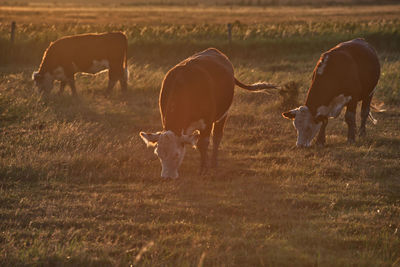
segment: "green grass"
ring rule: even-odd
[[[290,34],[283,38],[281,31],[272,32],[270,23],[237,25],[232,48],[226,42],[221,24],[128,26],[131,80],[128,93],[123,96],[118,87],[108,99],[102,93],[107,84],[107,73],[95,76],[77,75],[78,99],[71,97],[68,90],[62,97],[54,93],[45,97],[36,91],[30,78],[40,59],[42,49],[51,38],[87,30],[103,31],[113,26],[87,24],[81,25],[55,25],[56,30],[46,30],[42,24],[25,25],[25,37],[18,40],[20,60],[1,67],[0,92],[0,265],[81,266],[197,266],[396,266],[400,260],[400,208],[399,204],[400,185],[399,68],[398,34],[391,27],[398,21],[383,22],[369,27],[354,22],[354,33],[346,33],[347,26],[339,22],[331,24],[342,28],[319,34],[327,26],[311,27],[301,36],[303,23],[281,24]],[[164,180],[159,177],[161,166],[152,150],[147,148],[138,135],[139,131],[161,131],[157,99],[162,78],[168,69],[187,56],[208,46],[216,46],[227,52],[235,67],[236,77],[245,82],[264,80],[280,84],[296,82],[300,89],[298,102],[303,103],[313,68],[321,52],[346,38],[354,37],[362,31],[377,48],[383,66],[376,99],[385,102],[386,112],[374,114],[378,121],[377,125],[367,124],[367,137],[353,145],[346,145],[346,127],[343,116],[329,121],[326,148],[295,149],[296,132],[290,122],[281,117],[283,100],[278,93],[249,93],[237,88],[221,147],[220,168],[202,176],[198,176],[199,153],[189,147],[177,180]],[[197,30],[196,34],[188,29],[183,36],[178,36],[178,27]],[[150,30],[141,37],[135,37],[145,26]],[[212,32],[208,41],[202,38]],[[382,41],[378,37],[393,36]]]

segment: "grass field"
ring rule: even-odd
[[[219,7],[78,7],[73,5],[66,9],[51,6],[29,7],[23,6],[0,6],[0,265],[79,266],[324,266],[400,266],[400,49],[400,5],[346,7],[234,7],[230,9]],[[378,121],[377,125],[367,124],[367,137],[353,145],[346,145],[346,126],[342,116],[328,123],[326,148],[295,149],[296,133],[291,123],[281,117],[281,112],[296,105],[283,106],[279,93],[249,93],[237,88],[222,142],[220,168],[202,176],[197,175],[199,160],[198,152],[189,148],[177,180],[160,179],[160,165],[152,150],[147,148],[138,135],[139,131],[161,131],[157,99],[162,79],[167,70],[192,53],[211,46],[221,49],[232,59],[238,79],[248,83],[263,80],[281,84],[296,82],[300,89],[299,104],[303,103],[313,68],[321,52],[341,42],[356,37],[363,37],[376,47],[382,64],[382,73],[376,96],[377,103],[385,102],[386,112],[374,114]],[[77,75],[78,98],[71,97],[68,90],[64,95],[41,96],[32,85],[31,74],[39,65],[43,51],[50,42],[63,35],[107,30],[124,30],[129,37],[129,92],[124,96],[118,88],[107,99],[102,93],[107,83],[107,73],[95,76]],[[15,44],[9,42],[9,24],[13,19],[18,23]],[[226,23],[233,23],[233,41],[229,46],[226,31]]]

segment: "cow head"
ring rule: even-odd
[[[324,118],[321,116],[317,119],[313,117],[308,107],[304,106],[299,106],[301,107],[282,113],[283,117],[293,120],[293,124],[297,131],[297,140],[296,145],[299,147],[309,147],[311,144],[312,139],[313,139],[319,130],[321,126],[321,122]]]
[[[155,148],[154,152],[159,158],[162,166],[161,177],[166,178],[179,178],[178,170],[183,160],[185,153],[185,144],[190,144],[194,147],[198,139],[199,133],[198,130],[192,134],[188,135],[183,134],[179,136],[171,131],[162,131],[164,132],[150,133],[140,132],[141,137],[148,147],[150,146]]]
[[[332,100],[328,106],[323,105],[317,108],[317,112],[314,117],[311,112],[307,106],[301,106],[298,108],[282,113],[282,117],[293,120],[293,124],[297,131],[297,140],[296,145],[299,147],[309,147],[312,140],[318,132],[322,124],[322,122],[327,123],[328,118],[332,117],[335,118],[339,115],[344,106],[351,100],[351,96],[344,96],[343,94],[336,97]]]
[[[36,71],[32,73],[32,79],[37,87],[38,87],[40,91],[43,91],[47,93],[51,91],[53,87],[54,83],[54,76],[47,72],[45,73],[44,74]]]

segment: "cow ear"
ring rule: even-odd
[[[140,132],[140,136],[147,146],[148,147],[154,147],[158,141],[161,134],[160,132],[154,133],[150,133]]]
[[[314,122],[318,124],[318,123],[322,123],[321,122],[325,124],[326,122],[327,124],[328,118],[326,115],[317,115],[314,120]]]
[[[195,148],[199,138],[200,134],[201,133],[197,130],[190,135],[183,135],[181,136],[181,140],[183,144],[189,144],[193,147]]]
[[[282,116],[287,119],[291,119],[291,120],[295,119],[297,113],[297,109],[295,109],[285,112],[282,113]]]

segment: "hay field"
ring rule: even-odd
[[[230,9],[220,7],[74,6],[65,7],[49,6],[33,7],[7,5],[0,8],[0,266],[40,265],[45,266],[346,266],[397,266],[400,262],[400,73],[400,19],[400,5],[313,7],[234,7]],[[286,106],[278,93],[249,93],[237,88],[222,142],[219,168],[201,176],[197,174],[199,162],[198,152],[189,148],[177,180],[160,179],[160,165],[152,150],[145,147],[138,134],[141,130],[156,131],[161,129],[157,101],[161,80],[168,69],[191,54],[211,46],[221,49],[231,58],[238,78],[247,83],[264,80],[284,85],[294,81],[299,87],[299,98]],[[382,66],[382,73],[376,96],[377,103],[385,102],[386,112],[374,114],[378,121],[377,125],[367,124],[367,137],[353,145],[346,145],[346,126],[342,116],[328,123],[326,147],[298,150],[295,146],[296,133],[290,122],[281,117],[281,112],[303,102],[313,68],[321,52],[341,42],[356,37],[363,37],[377,48]],[[117,87],[109,98],[102,95],[108,81],[106,72],[95,76],[77,75],[78,98],[71,97],[68,90],[61,97],[54,92],[48,96],[38,94],[31,80],[31,74],[39,64],[43,51],[50,42],[63,35],[123,29],[129,38],[129,92],[123,95]],[[9,42],[9,27],[12,20],[18,22],[15,44]],[[232,44],[227,43],[226,23],[233,23]]]

